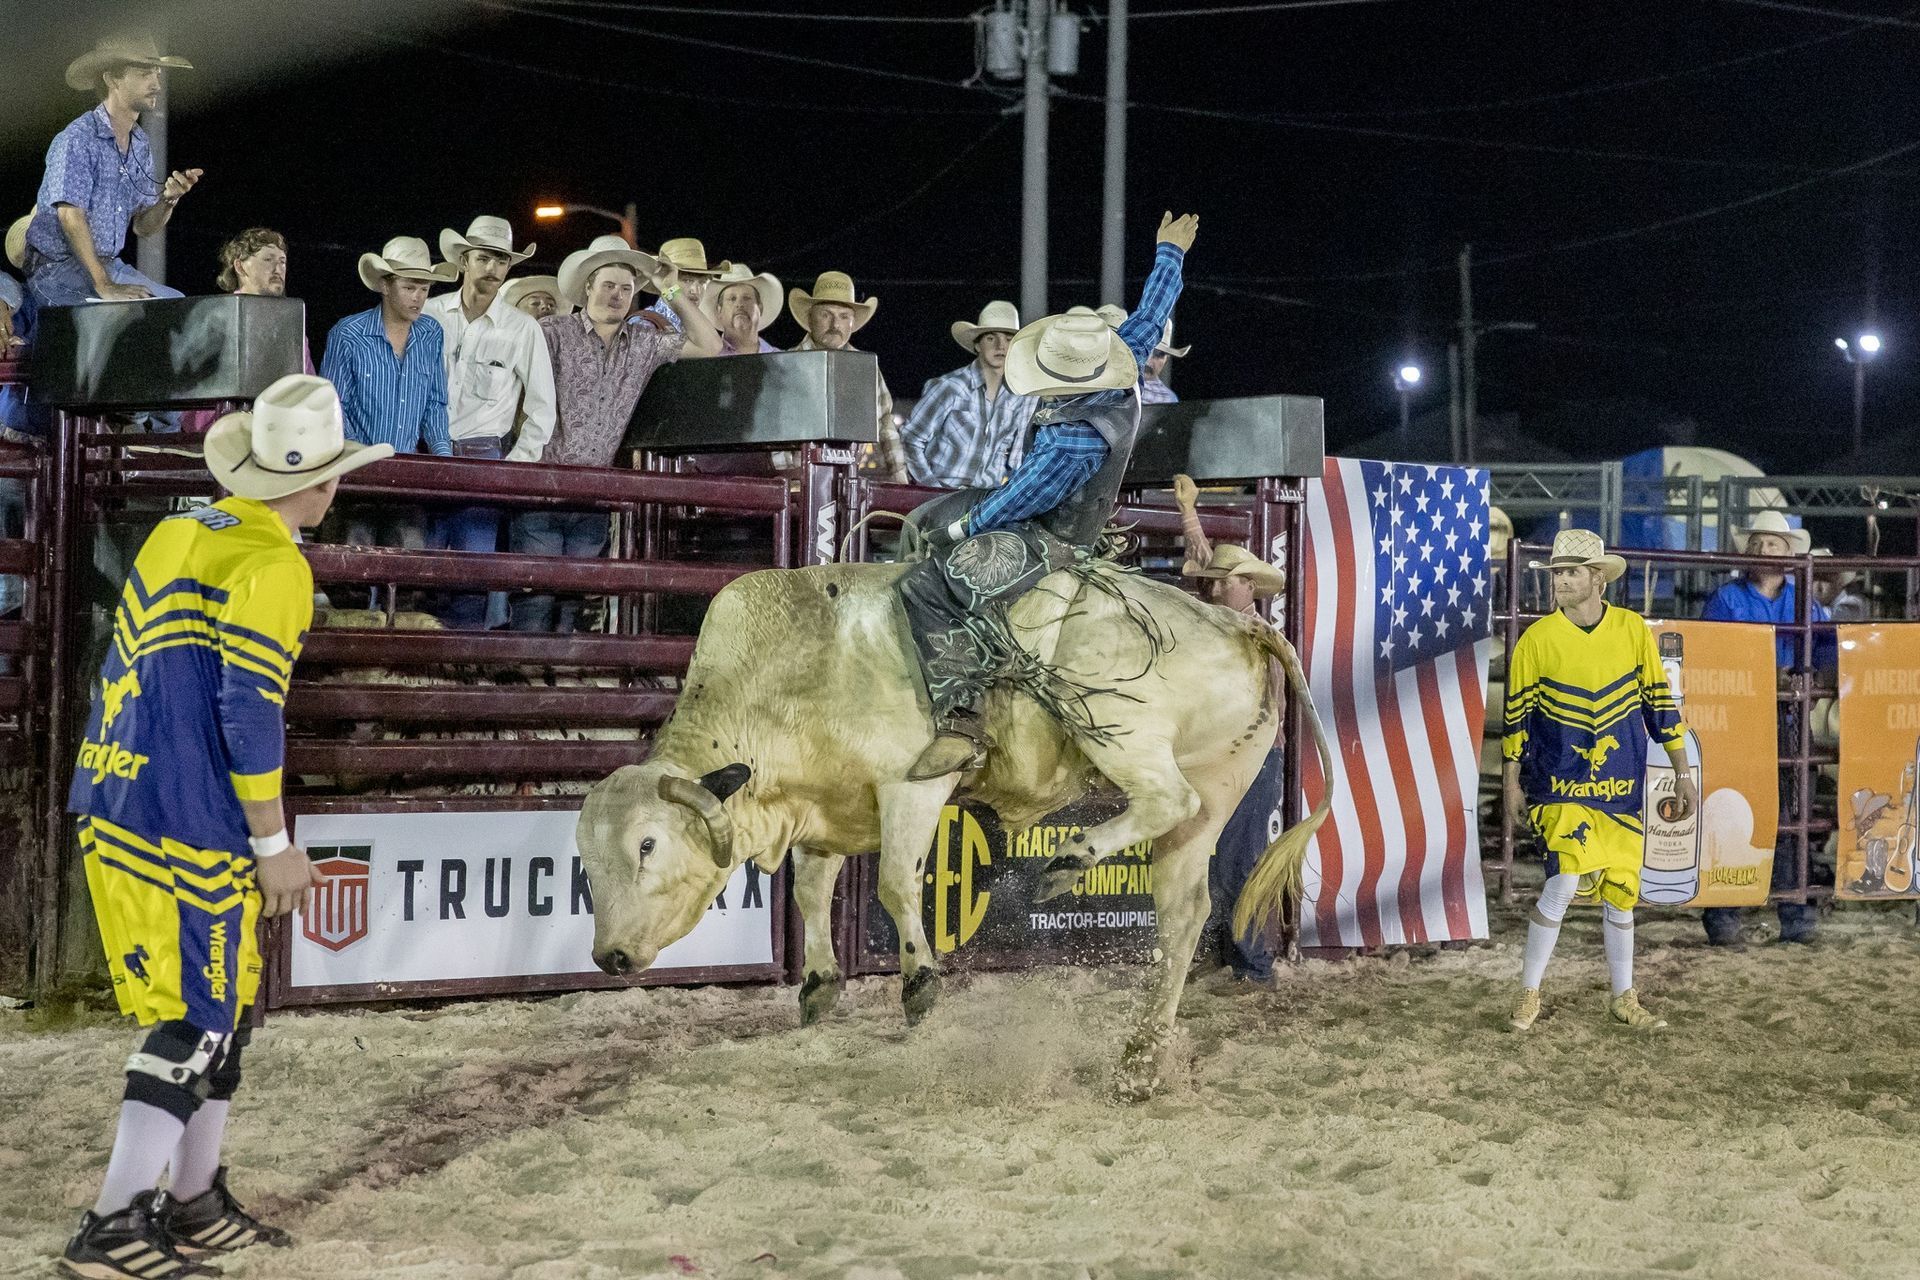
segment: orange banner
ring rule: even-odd
[[[1777,671],[1774,629],[1758,624],[1648,620],[1688,730],[1688,757],[1702,801],[1700,813],[1683,820],[1671,816],[1676,774],[1664,749],[1649,745],[1644,819],[1647,835],[1642,874],[1642,901],[1654,905],[1724,907],[1760,905],[1768,898],[1778,821]]]
[[[1920,774],[1920,625],[1858,625],[1838,626],[1839,656],[1836,726],[1839,736],[1839,786],[1836,897],[1874,900],[1920,897],[1915,870],[1916,833],[1920,826],[1920,795],[1916,789],[1916,774]]]

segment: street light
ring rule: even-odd
[[[631,247],[637,247],[637,204],[629,202],[622,213],[589,204],[567,203],[542,203],[536,206],[534,213],[536,220],[556,220],[571,214],[582,213],[603,217],[617,224],[621,235]]]
[[[1400,398],[1400,423],[1403,436],[1408,433],[1410,426],[1410,393],[1422,382],[1423,372],[1419,365],[1410,362],[1401,365],[1394,371],[1393,382]]]
[[[1854,392],[1853,397],[1853,443],[1856,454],[1864,447],[1863,423],[1865,378],[1867,365],[1881,352],[1883,344],[1879,334],[1869,331],[1859,334],[1851,344],[1846,338],[1835,338],[1835,344],[1843,358],[1853,369]]]

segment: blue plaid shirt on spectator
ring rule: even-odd
[[[1090,424],[1051,420],[1043,402],[1029,452],[1006,485],[985,497],[973,509],[967,521],[968,533],[984,532],[1037,516],[1057,507],[1096,474],[1107,453],[1106,442]],[[1157,246],[1155,265],[1143,289],[1141,301],[1117,331],[1142,368],[1157,343],[1182,289],[1183,251],[1172,244],[1162,243]],[[1103,407],[1135,398],[1136,386],[1071,398],[1074,407]]]
[[[6,305],[10,312],[17,312],[21,309],[24,295],[20,285],[6,272],[0,270],[0,304]]]
[[[987,399],[984,375],[977,360],[963,368],[926,382],[921,398],[901,432],[907,468],[915,484],[955,489],[995,487],[1004,483],[1022,458],[1025,435],[1038,398],[1016,395],[1003,384],[995,398]]]
[[[1142,404],[1178,403],[1179,397],[1163,380],[1150,375],[1143,379],[1140,389]]]
[[[397,454],[417,452],[423,440],[430,453],[451,457],[446,372],[443,360],[444,331],[437,321],[424,314],[413,322],[402,357],[396,358],[386,335],[381,305],[337,321],[328,336],[319,374],[334,383],[341,399],[347,439],[366,444],[390,443]]]
[[[136,123],[125,155],[121,153],[104,103],[71,122],[53,140],[46,155],[45,170],[26,238],[31,254],[50,261],[63,261],[73,254],[54,209],[57,204],[69,204],[84,210],[95,250],[102,262],[120,256],[133,218],[159,202],[166,175],[156,175],[146,133]]]

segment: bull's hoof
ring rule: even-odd
[[[808,973],[799,992],[802,1026],[810,1026],[824,1018],[836,1005],[844,989],[844,977],[838,969],[822,973]]]
[[[1074,855],[1062,854],[1051,859],[1044,868],[1035,895],[1035,902],[1045,902],[1071,893],[1087,869],[1087,865]]]
[[[1113,1087],[1116,1100],[1129,1103],[1138,1103],[1148,1101],[1162,1084],[1160,1065],[1160,1045],[1157,1037],[1136,1036],[1124,1047],[1114,1078]]]
[[[910,1028],[919,1024],[933,1009],[937,1001],[941,975],[937,969],[924,968],[903,979],[902,1002],[907,1024]]]

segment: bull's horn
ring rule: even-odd
[[[722,804],[723,796],[708,788],[707,777],[729,795],[750,776],[745,765],[733,765],[697,781],[670,775],[663,776],[659,783],[659,793],[664,800],[688,806],[701,816],[708,829],[711,856],[716,866],[724,870],[732,869],[732,824]]]

